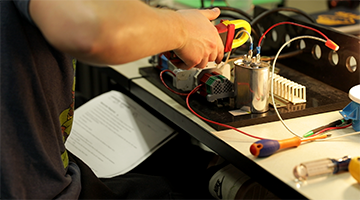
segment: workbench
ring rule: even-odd
[[[256,140],[233,130],[217,130],[191,113],[188,109],[150,82],[139,73],[139,69],[150,65],[148,62],[149,58],[145,58],[125,65],[112,66],[104,71],[115,81],[122,83],[130,93],[138,98],[174,124],[188,133],[207,147],[227,160],[242,171],[268,189],[280,198],[285,199],[360,199],[360,185],[351,177],[350,173],[342,173],[323,178],[312,179],[302,183],[297,182],[293,174],[293,168],[303,162],[326,158],[339,158],[345,156],[359,156],[360,148],[360,135],[355,135],[332,140],[312,142],[300,145],[299,147],[283,150],[265,158],[257,158],[250,154],[249,148]],[[296,117],[285,120],[288,126],[294,131],[298,133],[305,133],[309,130],[336,120],[342,118],[338,110],[300,117]],[[239,129],[260,137],[275,139],[282,139],[294,136],[287,131],[279,121],[273,121],[254,125],[244,126]],[[355,131],[350,127],[345,129],[335,130],[331,132],[333,136],[339,136]]]
[[[294,167],[304,162],[327,158],[340,158],[344,156],[360,156],[360,134],[354,135],[332,140],[318,141],[302,144],[298,147],[282,150],[266,158],[257,158],[251,154],[249,148],[257,139],[252,138],[231,129],[222,128],[202,120],[189,111],[185,104],[184,99],[168,91],[159,80],[158,72],[149,62],[149,57],[124,65],[112,66],[102,70],[109,78],[147,106],[157,115],[172,125],[185,131],[205,146],[221,156],[259,183],[268,189],[281,199],[325,199],[329,200],[350,199],[360,199],[360,184],[347,172],[309,180],[302,182],[296,181],[293,172]],[[309,86],[309,97],[305,107],[289,112],[284,111],[281,113],[287,125],[296,133],[303,134],[310,130],[336,120],[343,118],[339,112],[343,108],[351,101],[347,96],[347,92],[351,87],[360,83],[359,38],[354,37],[306,22],[290,19],[293,21],[317,28],[326,34],[340,45],[337,64],[331,64],[332,53],[329,49],[320,48],[322,55],[315,59],[315,46],[323,45],[315,41],[306,41],[306,47],[301,50],[300,54],[288,59],[283,60],[278,66],[282,69],[281,73]],[[205,117],[231,125],[243,131],[259,137],[279,140],[294,137],[280,122],[272,109],[263,114],[240,117],[230,117],[226,111],[222,110],[218,112],[219,117],[210,112],[209,103],[201,103],[202,99],[195,94],[190,101],[190,105],[194,106],[194,110]],[[293,37],[299,35],[314,35],[313,32],[296,27],[284,27],[276,29],[278,38]],[[264,30],[278,21],[288,21],[289,17],[278,14],[258,22]],[[268,38],[264,43],[263,51],[273,54],[285,40],[272,41]],[[339,136],[354,132],[352,128],[348,128],[331,131],[332,137]],[[299,50],[300,41],[289,47],[288,52]],[[352,59],[356,60],[355,65],[348,62]],[[264,10],[254,10],[258,14]]]

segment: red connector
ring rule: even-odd
[[[336,51],[340,48],[339,47],[336,43],[329,39],[328,39],[325,44],[327,47],[335,51]]]
[[[219,34],[223,42],[224,46],[224,52],[228,52],[231,51],[232,47],[233,40],[235,35],[235,26],[234,24],[230,24],[226,25],[227,24],[221,23],[224,21],[229,21],[227,20],[221,20],[221,22],[215,26],[218,31]]]

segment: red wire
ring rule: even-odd
[[[277,26],[285,24],[289,24],[299,26],[307,29],[312,30],[318,33],[323,36],[326,40],[329,40],[329,38],[324,34],[320,31],[314,28],[299,24],[292,22],[282,22],[275,24],[265,31],[264,33],[259,40],[258,45],[259,48],[261,45],[261,43],[265,35],[272,29]]]
[[[207,119],[203,117],[194,111],[190,106],[189,100],[190,96],[199,90],[199,88],[203,86],[203,84],[201,84],[196,87],[189,93],[183,93],[177,92],[168,87],[162,77],[163,73],[168,72],[172,73],[176,78],[176,74],[172,72],[173,71],[166,69],[168,70],[165,70],[161,71],[160,76],[161,81],[167,89],[168,89],[174,93],[179,95],[186,96],[186,103],[189,110],[195,115],[201,119],[210,123],[217,125],[222,126],[226,128],[232,129],[243,134],[247,136],[261,140],[263,139],[265,139],[260,137],[249,134],[238,129],[232,126],[224,124]],[[344,126],[338,127],[332,127],[326,128],[312,135],[311,137],[313,137],[322,133],[329,130],[337,129],[341,129],[349,127],[349,126],[353,124],[349,124]]]
[[[236,128],[229,125],[224,124],[207,119],[196,113],[190,106],[189,101],[190,95],[196,92],[203,84],[201,84],[196,87],[187,95],[186,102],[188,109],[195,115],[201,119],[208,122],[221,126],[232,129],[250,137],[252,137],[258,139],[263,139],[265,138],[258,137],[244,132]]]
[[[330,127],[323,129],[316,133],[310,136],[312,137],[316,136],[329,130],[339,129],[343,129],[348,127],[352,125],[352,123],[349,124],[344,126],[334,127]]]
[[[169,72],[175,76],[176,78],[176,74],[172,71],[167,69],[160,72],[160,77],[161,81],[166,88],[172,92],[179,95],[184,96],[186,96],[190,93],[182,93],[175,91],[168,86],[163,79],[163,73],[168,72]]]
[[[201,116],[194,111],[190,106],[189,101],[190,95],[196,92],[204,84],[201,84],[196,87],[189,93],[183,93],[177,92],[172,89],[168,86],[167,85],[163,79],[162,75],[166,72],[170,72],[172,74],[176,77],[176,74],[170,70],[167,69],[160,72],[160,79],[164,86],[172,92],[179,95],[186,96],[187,96],[186,101],[187,106],[190,111],[195,115],[201,119],[210,123],[211,123],[228,128],[232,129],[248,136],[251,137],[262,140],[263,138],[252,135],[244,132],[231,126],[217,122],[207,119]]]

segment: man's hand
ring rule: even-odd
[[[172,50],[186,63],[179,68],[188,69],[194,67],[204,68],[209,61],[221,62],[223,55],[223,45],[215,27],[211,24],[210,20],[216,19],[220,13],[220,9],[206,10],[185,10],[177,11],[162,9],[155,9],[140,1],[115,0],[102,0],[67,1],[55,0],[51,1],[37,0],[31,0],[29,6],[30,14],[33,20],[50,44],[59,50],[73,56],[83,62],[101,66],[128,63],[145,57]]]
[[[184,21],[184,25],[186,36],[183,45],[179,48],[174,50],[178,57],[184,62],[177,66],[182,69],[189,69],[194,67],[201,68],[206,67],[207,63],[213,61],[220,63],[224,55],[224,47],[220,37],[215,26],[209,21],[215,19],[219,16],[220,12],[219,8],[215,8],[210,10],[179,10],[178,13],[183,17]]]

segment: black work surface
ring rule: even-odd
[[[305,86],[306,88],[307,102],[303,104],[297,105],[288,104],[287,108],[283,107],[278,109],[283,119],[287,119],[332,111],[340,110],[344,108],[350,101],[347,93],[323,83],[306,75],[280,64],[276,65],[280,70],[279,75]],[[238,116],[234,116],[228,112],[234,109],[227,106],[218,107],[215,103],[206,102],[206,99],[198,94],[193,94],[190,98],[190,105],[192,109],[200,115],[208,119],[235,127],[240,127],[263,123],[279,120],[273,107],[269,105],[269,111],[259,114],[250,114]],[[145,67],[139,69],[140,74],[149,81],[186,108],[186,97],[175,94],[166,88],[161,81],[159,76],[160,70],[153,67]],[[172,81],[170,76],[164,74],[164,79],[168,86],[172,88]],[[210,123],[208,124],[217,130],[223,130],[228,128]]]

